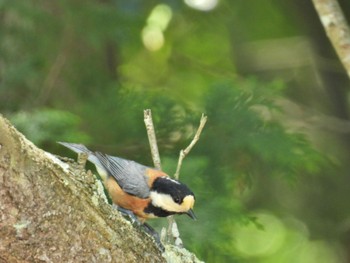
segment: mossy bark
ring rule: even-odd
[[[4,118],[0,114],[0,262],[164,262],[165,260],[151,238],[135,228],[107,203],[101,183],[90,173],[78,167],[75,169],[73,164],[69,166],[52,155],[36,147],[21,134]]]

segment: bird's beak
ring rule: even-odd
[[[197,218],[194,213],[192,209],[190,209],[185,213],[194,220],[197,220]]]

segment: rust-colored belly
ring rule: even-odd
[[[145,199],[139,198],[137,197],[124,192],[117,183],[112,177],[109,177],[105,182],[105,186],[107,189],[109,193],[114,204],[115,204],[123,208],[130,210],[142,221],[143,221],[151,216],[146,214],[145,215],[144,210],[148,205],[150,201],[150,199],[149,198]]]

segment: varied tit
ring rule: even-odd
[[[172,179],[162,171],[139,164],[135,162],[117,157],[111,156],[98,152],[92,152],[83,145],[63,142],[58,142],[62,145],[72,150],[77,153],[87,153],[89,161],[95,165],[98,172],[102,178],[105,186],[114,204],[122,208],[133,212],[143,224],[146,219],[158,217],[165,217],[175,214],[188,214],[192,219],[196,219],[193,209],[195,197],[192,191],[184,184],[176,180]]]

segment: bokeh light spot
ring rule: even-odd
[[[190,7],[194,9],[196,9],[202,11],[210,11],[216,7],[218,3],[218,0],[184,0],[185,3]]]
[[[148,50],[153,51],[157,51],[163,46],[165,41],[163,32],[165,31],[172,17],[172,11],[170,7],[164,4],[161,4],[154,7],[147,19],[147,25],[143,28],[142,33],[142,40],[144,45]]]
[[[151,51],[156,51],[160,49],[163,46],[164,42],[164,37],[162,32],[160,29],[160,28],[152,26],[147,26],[143,29],[142,34],[142,40],[146,48]]]
[[[166,29],[172,17],[172,11],[170,7],[164,4],[159,4],[161,5],[157,5],[152,11],[147,20],[147,24],[150,25],[158,27],[163,31]]]

